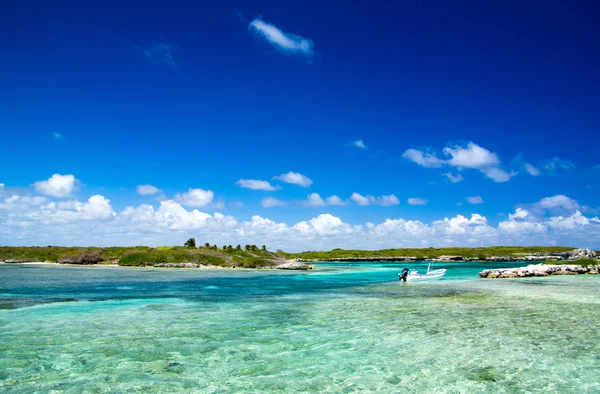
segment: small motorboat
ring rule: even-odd
[[[439,280],[444,276],[447,270],[445,269],[439,269],[431,271],[431,262],[427,269],[427,273],[421,274],[415,269],[409,272],[410,271],[406,268],[398,275],[400,281],[416,282],[421,281]]]

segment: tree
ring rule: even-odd
[[[204,245],[204,246],[206,249],[210,249],[210,245],[211,247],[210,243],[206,242]]]
[[[195,238],[190,238],[184,243],[184,247],[195,248],[196,248],[196,243]]]
[[[251,249],[250,245],[246,244],[248,245],[245,245],[245,250],[248,251]]]
[[[262,245],[262,251],[266,251],[265,252],[267,251],[266,245]]]
[[[237,252],[238,251],[241,251],[241,245],[238,244],[236,247]]]

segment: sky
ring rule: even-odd
[[[356,1],[340,7],[338,2],[207,1],[26,1],[8,0],[0,4],[0,245],[174,245],[194,236],[199,244],[265,244],[271,249],[294,251],[322,249],[510,245],[562,245],[600,249],[600,159],[598,155],[600,109],[600,10],[590,1]]]

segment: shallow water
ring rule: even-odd
[[[401,392],[405,393],[438,392],[600,392],[600,343],[597,338],[600,277],[591,276],[490,280],[477,279],[479,270],[507,265],[447,263],[448,273],[442,281],[413,284],[397,283],[397,273],[407,264],[318,264],[315,272],[292,272],[236,270],[186,270],[18,265],[0,265],[0,372],[0,392],[194,392],[205,393],[245,392]]]

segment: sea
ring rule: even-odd
[[[436,282],[402,283],[396,279],[403,267],[427,270],[427,263],[316,263],[313,271],[218,269],[168,269],[20,264],[0,264],[0,393],[561,393],[600,393],[600,276],[589,275],[510,279],[480,279],[477,274],[484,269],[527,265],[523,263],[437,263],[434,268],[447,268],[446,277]]]

